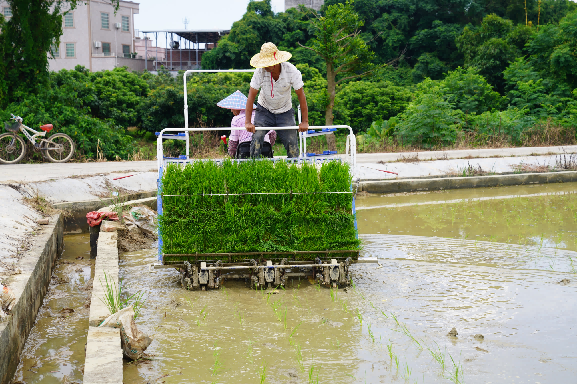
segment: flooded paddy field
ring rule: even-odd
[[[574,383],[577,376],[577,328],[574,321],[577,310],[577,184],[560,184],[547,186],[515,187],[363,197],[357,199],[359,235],[363,242],[362,257],[377,257],[380,263],[353,265],[353,287],[330,290],[303,278],[289,280],[284,290],[252,290],[241,281],[225,281],[220,290],[201,292],[181,289],[178,271],[171,269],[149,270],[149,266],[158,258],[155,249],[120,254],[120,275],[127,295],[142,291],[147,299],[137,322],[139,329],[154,338],[146,359],[124,364],[124,383],[564,383]],[[87,235],[65,236],[65,251],[54,273],[52,283],[27,344],[14,383],[81,383],[88,318],[91,268]],[[456,336],[447,335],[455,328]]]
[[[357,199],[359,232],[364,244],[363,257],[378,257],[379,265],[354,265],[354,287],[335,290],[322,288],[307,280],[290,280],[285,289],[274,291],[249,290],[242,282],[226,281],[220,290],[205,292],[184,291],[180,286],[178,272],[170,269],[148,272],[148,266],[157,259],[155,250],[126,253],[121,256],[121,274],[129,293],[143,290],[148,298],[137,324],[155,339],[148,351],[151,359],[125,365],[124,380],[128,383],[249,383],[388,383],[393,382],[428,383],[454,382],[475,383],[570,383],[577,377],[577,329],[574,322],[577,309],[577,252],[575,241],[577,226],[577,185],[560,185],[426,193]],[[455,327],[457,336],[447,335]]]

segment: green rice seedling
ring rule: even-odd
[[[338,292],[338,288],[332,289],[334,288],[330,288],[330,293],[331,299],[334,303],[338,298],[337,293]]]
[[[444,374],[446,368],[445,363],[445,357],[444,353],[440,350],[440,348],[436,342],[435,343],[438,349],[434,350],[428,347],[427,349],[433,358],[439,365],[441,369],[441,373]]]
[[[392,364],[394,354],[392,349],[393,345],[391,341],[390,343],[386,345],[388,354],[390,358]]]
[[[375,341],[375,338],[373,333],[371,329],[371,324],[368,324],[368,332],[369,336],[374,344]]]
[[[284,318],[283,319],[284,330],[286,331],[287,329],[287,316],[288,310],[285,306]]]
[[[319,366],[318,369],[314,363],[310,366],[308,374],[309,378],[309,384],[317,384],[319,381],[319,377],[318,379],[320,368]],[[316,378],[315,376],[316,373]]]
[[[343,300],[342,299],[341,304],[343,309],[346,313],[350,313],[350,311],[347,307],[347,302]]]
[[[213,353],[214,361],[212,368],[211,366],[212,375],[215,376],[217,375],[222,366],[222,362],[220,360],[220,351],[217,347],[216,343],[215,341],[214,346],[215,349]]]
[[[264,362],[261,368],[259,374],[260,372],[260,384],[264,384],[266,381],[266,376],[267,364],[268,363]]]
[[[404,376],[405,381],[409,381],[411,374],[411,370],[408,364],[409,363],[405,363]]]
[[[159,218],[160,231],[163,235],[163,253],[177,255],[197,253],[232,253],[262,251],[296,251],[359,250],[360,242],[356,237],[352,212],[351,177],[348,164],[334,162],[323,164],[319,169],[314,165],[304,164],[300,166],[284,162],[250,161],[239,163],[226,160],[221,164],[210,161],[196,161],[183,167],[175,164],[169,164],[162,172],[163,213]],[[164,263],[174,263],[186,260],[186,256],[164,256]],[[316,255],[304,255],[300,259],[312,260]],[[240,255],[230,261],[238,261],[246,257]],[[356,251],[350,254],[356,259]],[[237,237],[242,233],[242,241]]]
[[[254,365],[253,346],[254,342],[251,340],[249,340],[247,349],[246,354],[247,358],[250,363]]]
[[[462,381],[462,377],[463,373],[461,364],[459,363],[458,362],[457,364],[449,352],[449,356],[452,362],[453,366],[453,370],[449,377],[447,378],[456,384],[460,384]]]
[[[301,326],[302,322],[301,320],[297,326],[293,328],[289,336],[289,339],[292,339],[299,327]]]
[[[399,363],[398,356],[396,355],[394,355],[394,359],[393,359],[395,366],[396,370],[396,374],[398,374],[399,368]]]
[[[115,282],[104,272],[105,281],[99,280],[104,290],[104,297],[100,299],[105,305],[111,314],[113,314],[131,305],[133,306],[134,314],[134,318],[138,317],[145,301],[143,297],[144,293],[139,291],[125,299],[122,299],[123,294],[122,290],[122,286],[121,282],[117,287]]]
[[[356,316],[359,321],[359,322],[362,327],[363,322],[363,318],[361,313],[359,309],[357,307],[356,312]]]
[[[304,373],[305,371],[303,363],[302,351],[299,343],[295,344],[295,349],[296,359],[298,364],[301,371],[302,372]]]
[[[390,314],[393,319],[398,327],[400,324],[398,320],[398,319],[394,313],[392,313]]]
[[[390,318],[389,317],[384,311],[380,310],[381,314],[386,318]]]

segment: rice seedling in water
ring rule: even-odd
[[[319,379],[318,377],[320,369],[320,367],[318,368],[316,367],[314,363],[310,366],[308,374],[309,378],[309,384],[317,384],[319,383]],[[315,374],[316,372],[316,376],[315,378]]]
[[[222,366],[222,364],[219,357],[220,357],[220,351],[217,346],[215,341],[214,346],[215,349],[213,353],[214,361],[212,368],[211,366],[212,375],[215,376],[217,375]]]
[[[362,315],[359,310],[358,307],[356,311],[356,316],[360,323],[361,327],[362,327],[363,320]]]
[[[247,349],[246,354],[248,361],[252,364],[254,364],[253,347],[252,347],[254,342],[251,340],[249,340]]]
[[[444,374],[446,368],[445,365],[445,358],[444,354],[440,349],[440,348],[436,342],[435,343],[437,347],[437,351],[430,348],[427,348],[427,349],[433,358],[439,365],[441,369],[442,374]]]
[[[405,381],[409,381],[411,374],[411,370],[408,364],[409,363],[405,363],[404,377]]]
[[[298,364],[301,371],[302,372],[304,373],[305,371],[303,363],[302,351],[301,350],[300,344],[296,343],[298,344],[295,344],[295,349],[296,359]]]
[[[261,368],[260,373],[260,384],[264,384],[266,380],[266,374],[267,364],[268,363],[264,362]]]
[[[391,343],[387,345],[387,349],[389,357],[390,357],[391,361],[392,362],[394,354],[392,348],[392,342],[389,342]]]
[[[289,336],[289,342],[292,342],[292,339],[294,335],[300,326],[301,326],[302,322],[301,320],[297,326],[293,328]]]
[[[104,298],[99,298],[105,305],[111,314],[113,314],[132,305],[134,312],[134,318],[138,317],[145,301],[143,297],[144,293],[139,291],[125,299],[121,299],[123,295],[121,282],[117,287],[115,282],[104,272],[105,281],[100,280],[101,286],[103,287],[105,294]]]
[[[453,371],[449,377],[447,378],[452,381],[456,384],[459,384],[463,381],[461,381],[463,373],[462,367],[460,363],[457,364],[453,358],[449,352],[449,356],[452,362],[453,366]]]
[[[338,288],[330,288],[330,292],[331,300],[334,302],[339,299],[338,298],[337,294],[338,292]]]
[[[371,324],[368,324],[368,332],[369,336],[374,344],[375,341],[375,338],[373,333],[371,329]]]

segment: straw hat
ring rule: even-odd
[[[284,51],[279,51],[275,44],[268,42],[262,45],[260,53],[253,56],[250,62],[250,65],[256,68],[262,68],[275,65],[289,60],[292,56],[292,54],[288,52]]]
[[[245,110],[248,98],[241,92],[238,89],[237,91],[217,103],[217,106],[228,109],[237,110]],[[256,108],[256,105],[253,104],[253,108]]]

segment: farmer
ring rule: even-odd
[[[237,158],[242,159],[250,157],[250,146],[253,134],[242,129],[245,125],[245,110],[247,98],[243,93],[238,90],[216,104],[220,107],[231,110],[234,116],[231,122],[231,127],[240,129],[232,129],[228,145],[228,152],[231,158]],[[268,157],[273,157],[272,146],[275,142],[276,132],[271,130],[264,137],[262,155]],[[254,111],[251,117],[251,121],[254,121]]]
[[[294,65],[287,62],[292,56],[289,52],[279,51],[273,43],[268,42],[262,45],[260,53],[252,57],[250,64],[257,69],[252,78],[246,107],[245,124],[246,131],[253,133],[250,151],[251,157],[260,157],[262,153],[263,143],[266,131],[262,130],[255,131],[255,127],[277,127],[296,126],[291,99],[291,87],[295,90],[300,104],[302,115],[302,121],[299,125],[299,132],[304,132],[308,130],[308,109],[303,87],[302,75]],[[284,145],[289,158],[299,157],[298,138],[297,130],[279,130],[277,134],[278,138]],[[254,101],[259,90],[260,90],[253,124],[248,117],[252,115]]]

